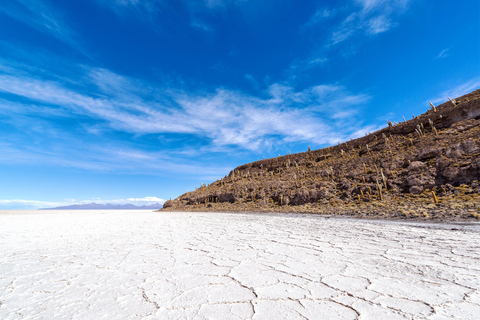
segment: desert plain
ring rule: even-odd
[[[1,211],[0,216],[0,319],[464,319],[478,319],[480,312],[480,226],[478,222],[456,223],[422,223],[360,220],[323,216],[292,214],[253,214],[209,212],[89,211]]]

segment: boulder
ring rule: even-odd
[[[420,171],[424,169],[426,167],[424,163],[420,161],[412,161],[408,167],[408,170],[409,172],[414,171]]]

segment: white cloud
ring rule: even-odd
[[[355,0],[355,2],[356,2],[360,5],[363,12],[369,12],[383,5],[388,2],[390,1],[386,0]]]
[[[57,141],[43,131],[37,135],[43,137],[39,143],[33,143],[29,145],[0,142],[0,164],[33,164],[37,165],[71,167],[92,171],[109,172],[116,172],[134,174],[163,175],[167,173],[184,174],[197,177],[212,176],[218,177],[223,175],[231,169],[229,166],[223,166],[216,163],[203,163],[194,158],[187,160],[181,150],[175,151],[167,150],[155,152],[149,152],[121,147],[102,148],[102,141],[95,145],[83,142],[65,133],[64,141]],[[216,152],[205,148],[193,151],[191,155],[195,156],[207,152]],[[70,148],[73,144],[76,148]]]
[[[300,91],[285,83],[274,83],[265,90],[252,94],[222,88],[206,91],[191,91],[176,89],[167,84],[148,83],[140,79],[122,76],[109,70],[80,66],[65,81],[59,76],[53,81],[40,78],[31,70],[13,66],[0,75],[0,91],[24,98],[11,100],[0,99],[0,121],[15,127],[21,135],[12,134],[0,141],[0,164],[29,164],[80,168],[91,171],[160,175],[189,175],[205,181],[207,177],[220,177],[231,169],[232,163],[220,162],[211,155],[219,152],[223,155],[234,153],[239,157],[259,154],[268,156],[288,143],[331,144],[348,139],[354,131],[361,130],[361,121],[355,121],[356,110],[369,100],[369,95],[349,92],[344,86],[337,84],[316,85]],[[151,139],[158,140],[158,150],[146,149],[142,143],[136,144],[137,136],[151,146]],[[116,136],[130,134],[127,140],[110,139],[112,134]],[[72,127],[61,127],[66,120],[76,124]],[[24,137],[33,137],[27,143]]]
[[[454,99],[478,89],[480,89],[480,77],[477,77],[460,84],[453,85],[448,89],[439,94],[436,98],[430,100],[435,104],[439,104],[448,101],[448,97]],[[425,101],[425,105],[428,106],[428,101]]]
[[[33,209],[60,206],[64,204],[64,202],[39,201],[35,200],[24,200],[20,199],[4,200],[0,199],[0,209],[6,210],[7,208],[10,209]]]
[[[447,48],[443,50],[437,55],[437,59],[444,58],[448,57],[447,51],[451,49],[449,48]]]
[[[256,80],[254,76],[250,74],[245,74],[244,77],[252,86],[255,90],[260,90],[260,83]]]
[[[309,21],[300,27],[300,30],[305,30],[313,27],[328,19],[333,17],[335,15],[335,11],[334,10],[330,10],[327,8],[323,8],[321,9],[317,9],[317,11],[310,17]]]
[[[169,9],[167,1],[161,0],[97,0],[100,4],[113,11],[119,17],[123,18],[135,16],[140,21],[146,23],[156,31],[160,30],[156,24],[156,20],[159,12],[164,11]]]
[[[26,24],[33,28],[38,30],[41,32],[49,34],[77,49],[81,49],[78,44],[75,33],[66,25],[65,20],[61,13],[56,10],[51,6],[42,0],[10,0],[8,1],[0,1],[0,11],[14,19]]]
[[[192,20],[190,25],[194,28],[205,32],[212,32],[213,30],[213,28],[212,27],[208,25],[204,22],[197,20]]]
[[[339,25],[335,26],[331,34],[329,43],[327,46],[335,45],[344,41],[352,37],[360,34],[373,35],[379,34],[389,30],[398,24],[392,20],[405,12],[408,6],[410,0],[356,0],[356,5],[353,10],[349,11],[347,16]]]
[[[332,118],[335,119],[346,119],[351,118],[358,112],[355,110],[350,110],[348,111],[340,111],[333,114]]]
[[[165,201],[166,200],[155,197],[146,197],[142,198],[128,198],[124,200],[120,200],[124,202],[121,203],[129,203],[136,204],[141,203],[145,204],[164,203]],[[107,201],[109,200],[105,200],[103,201]],[[120,202],[116,202],[114,203],[118,203]],[[117,201],[119,200],[114,200]]]
[[[238,6],[249,2],[249,0],[200,0],[196,1],[184,0],[167,1],[163,0],[97,0],[98,2],[114,11],[118,16],[122,17],[136,15],[139,21],[148,22],[153,29],[160,31],[161,29],[159,22],[166,23],[158,20],[159,13],[167,13],[172,16],[178,14],[177,4],[172,5],[172,2],[180,2],[189,12],[191,21],[190,27],[207,32],[213,31],[214,27],[201,19],[205,17],[205,14],[217,13],[222,11],[225,7],[232,6]]]
[[[385,125],[376,125],[378,126],[373,125],[369,125],[369,126],[362,127],[362,128],[352,132],[351,137],[353,139],[359,138],[365,136],[365,134],[370,133],[372,133],[384,128],[385,128]]]
[[[209,8],[212,8],[223,7],[227,5],[236,5],[248,2],[250,0],[203,0],[204,5]]]
[[[392,24],[389,18],[384,15],[380,15],[369,20],[368,23],[368,31],[366,31],[370,34],[376,34],[384,32],[388,30],[392,27]]]
[[[366,101],[368,97],[361,94],[350,94],[343,86],[333,85],[321,85],[298,91],[287,85],[278,83],[272,84],[266,92],[264,98],[224,89],[218,89],[214,92],[192,92],[163,90],[154,94],[161,97],[156,101],[144,101],[142,95],[146,93],[135,91],[130,84],[139,81],[118,75],[106,70],[100,69],[90,73],[92,83],[97,84],[100,91],[97,97],[93,95],[86,95],[65,87],[61,83],[42,80],[32,77],[9,75],[0,75],[0,91],[21,96],[40,103],[60,107],[72,115],[86,115],[104,121],[114,129],[140,134],[159,133],[185,133],[210,138],[214,146],[234,145],[251,150],[258,150],[269,137],[276,136],[289,141],[310,141],[321,144],[330,142],[333,136],[338,137],[339,133],[334,123],[329,123],[325,121],[333,111],[350,107]],[[303,129],[292,130],[292,124]],[[323,134],[316,134],[321,127]],[[317,115],[323,112],[323,118]]]
[[[313,55],[313,56],[303,60],[294,60],[289,66],[288,72],[291,78],[296,78],[300,75],[304,74],[304,73],[320,67],[324,65],[327,61],[328,59],[325,57],[317,55]]]

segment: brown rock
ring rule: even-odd
[[[424,190],[423,186],[419,185],[415,185],[411,187],[410,186],[409,192],[413,194],[420,194]]]
[[[438,148],[434,147],[435,148],[430,148],[422,150],[419,152],[418,157],[420,160],[424,160],[436,157],[442,151]]]
[[[419,171],[425,168],[425,164],[423,162],[419,161],[415,161],[411,162],[408,168],[409,172],[412,171]]]
[[[459,169],[453,166],[449,166],[442,171],[442,175],[446,178],[450,180],[454,180],[457,176],[459,172]]]

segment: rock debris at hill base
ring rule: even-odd
[[[410,120],[398,123],[389,123],[388,127],[360,138],[327,148],[258,161],[239,166],[222,179],[165,203],[162,210],[171,211],[291,212],[350,215],[360,217],[380,217],[446,220],[480,219],[480,89],[454,100],[450,100],[436,107],[432,105],[429,111]]]

